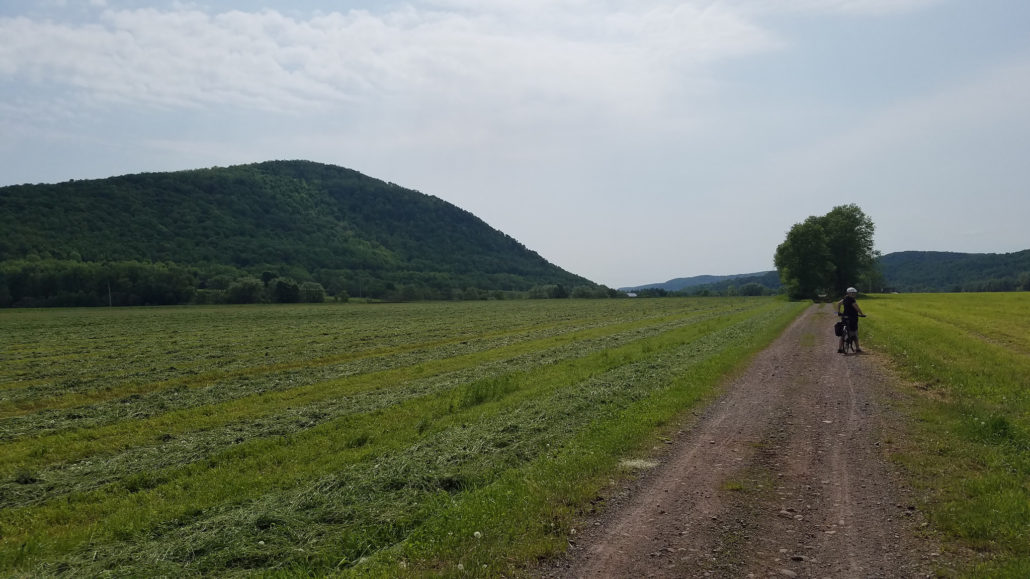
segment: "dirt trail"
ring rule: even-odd
[[[576,534],[567,556],[540,574],[550,577],[926,577],[933,568],[933,546],[916,538],[921,519],[897,483],[885,455],[885,429],[891,429],[890,410],[883,405],[888,379],[867,355],[837,355],[832,305],[810,307],[728,387],[723,396],[680,433],[662,464],[612,500],[606,514],[587,522],[587,529]]]

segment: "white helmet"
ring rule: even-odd
[[[846,293],[850,294],[857,293],[857,289],[853,287],[848,287],[846,291]]]

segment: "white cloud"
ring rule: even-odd
[[[0,20],[0,73],[9,82],[70,87],[87,102],[172,107],[223,105],[268,111],[286,111],[300,107],[332,108],[346,103],[403,97],[469,103],[489,98],[517,105],[539,100],[630,111],[653,106],[685,70],[718,60],[767,49],[775,42],[764,32],[729,11],[657,2],[627,4],[627,9],[613,13],[582,3],[501,3],[447,2],[424,7],[408,5],[383,14],[359,11],[315,15],[301,21],[274,11],[208,13],[195,8],[120,10],[102,10],[96,20],[85,24],[12,18]]]
[[[943,2],[946,0],[738,0],[738,5],[758,12],[801,12],[834,13],[852,16],[877,16],[918,11]]]

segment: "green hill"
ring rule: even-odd
[[[330,293],[391,299],[446,298],[480,292],[526,291],[539,286],[596,287],[592,282],[561,269],[468,212],[438,198],[368,177],[350,169],[304,161],[276,161],[224,168],[120,176],[107,179],[0,187],[0,285],[0,305],[92,305],[96,303],[180,303],[227,291],[242,280],[260,278],[268,296],[291,302],[302,283],[319,284]],[[285,295],[267,287],[273,280],[285,280]],[[163,291],[146,291],[139,279],[163,287]]]
[[[910,251],[892,253],[882,256],[879,261],[883,277],[891,290],[907,292],[1011,291],[1016,290],[1030,290],[1030,249],[1018,252],[1003,254],[979,254],[944,252]]]
[[[981,254],[946,252],[912,251],[896,252],[881,256],[878,260],[883,282],[875,287],[861,289],[875,292],[882,290],[906,292],[971,292],[994,291],[1030,291],[1030,250],[1004,254]],[[622,288],[643,295],[756,295],[780,292],[781,284],[776,270],[758,273],[723,276],[702,276],[674,279],[667,282]]]

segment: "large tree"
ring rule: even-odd
[[[876,278],[876,260],[878,253],[874,250],[873,237],[875,227],[871,219],[855,204],[837,206],[824,216],[812,216],[791,228],[784,242],[776,248],[774,262],[789,296],[795,299],[815,298],[824,293],[841,294],[848,287]]]
[[[786,239],[776,250],[774,262],[787,293],[793,299],[814,298],[825,291],[826,282],[832,271],[831,258],[827,243],[827,237],[820,218],[813,216],[793,226],[788,233]]]

